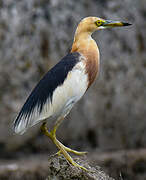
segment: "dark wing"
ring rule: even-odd
[[[18,133],[23,134],[27,128],[39,122],[44,119],[48,118],[52,115],[49,111],[50,107],[51,107],[52,97],[54,91],[58,86],[62,85],[65,80],[66,79],[68,74],[79,61],[80,54],[76,52],[74,53],[70,53],[66,56],[57,64],[49,71],[48,71],[36,86],[26,101],[18,115],[15,120],[13,125],[14,129],[15,132]],[[45,114],[41,112],[45,110]]]

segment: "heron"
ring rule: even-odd
[[[69,153],[73,153],[77,155],[82,155],[87,152],[82,152],[76,151],[65,146],[56,138],[56,132],[59,126],[63,120],[67,115],[73,107],[81,98],[83,96],[94,81],[96,77],[99,72],[99,50],[97,45],[95,41],[92,37],[92,33],[98,30],[109,28],[127,26],[132,25],[129,23],[120,21],[106,20],[102,18],[96,17],[87,17],[82,19],[79,23],[75,32],[74,38],[72,46],[70,53],[65,56],[51,69],[47,72],[32,91],[23,106],[18,115],[14,121],[13,126],[14,131],[18,134],[22,134],[31,127],[39,123],[42,123],[40,128],[42,132],[52,140],[59,150],[57,153],[58,155],[62,154],[69,163],[75,166],[84,170],[88,170],[86,168],[75,162]],[[53,120],[53,128],[49,131],[46,124]]]

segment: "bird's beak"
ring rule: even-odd
[[[106,28],[110,27],[108,28],[112,27],[116,27],[127,26],[132,25],[131,23],[116,21],[109,20],[105,20],[102,25],[102,26]]]

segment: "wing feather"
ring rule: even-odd
[[[76,53],[70,53],[66,56],[57,64],[49,71],[45,74],[45,75],[36,86],[26,101],[18,115],[15,120],[13,126],[13,128],[16,133],[23,134],[26,130],[28,128],[45,119],[51,116],[52,116],[53,112],[52,105],[52,101],[53,93],[57,87],[61,86],[67,77],[68,74],[79,61],[81,55],[79,53],[75,52]]]

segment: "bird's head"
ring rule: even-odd
[[[132,25],[130,23],[118,21],[109,20],[105,20],[101,18],[97,17],[87,17],[82,20],[81,21],[79,24],[77,29],[77,33],[85,33],[83,32],[87,33],[92,34],[94,31],[107,28],[119,27]]]

